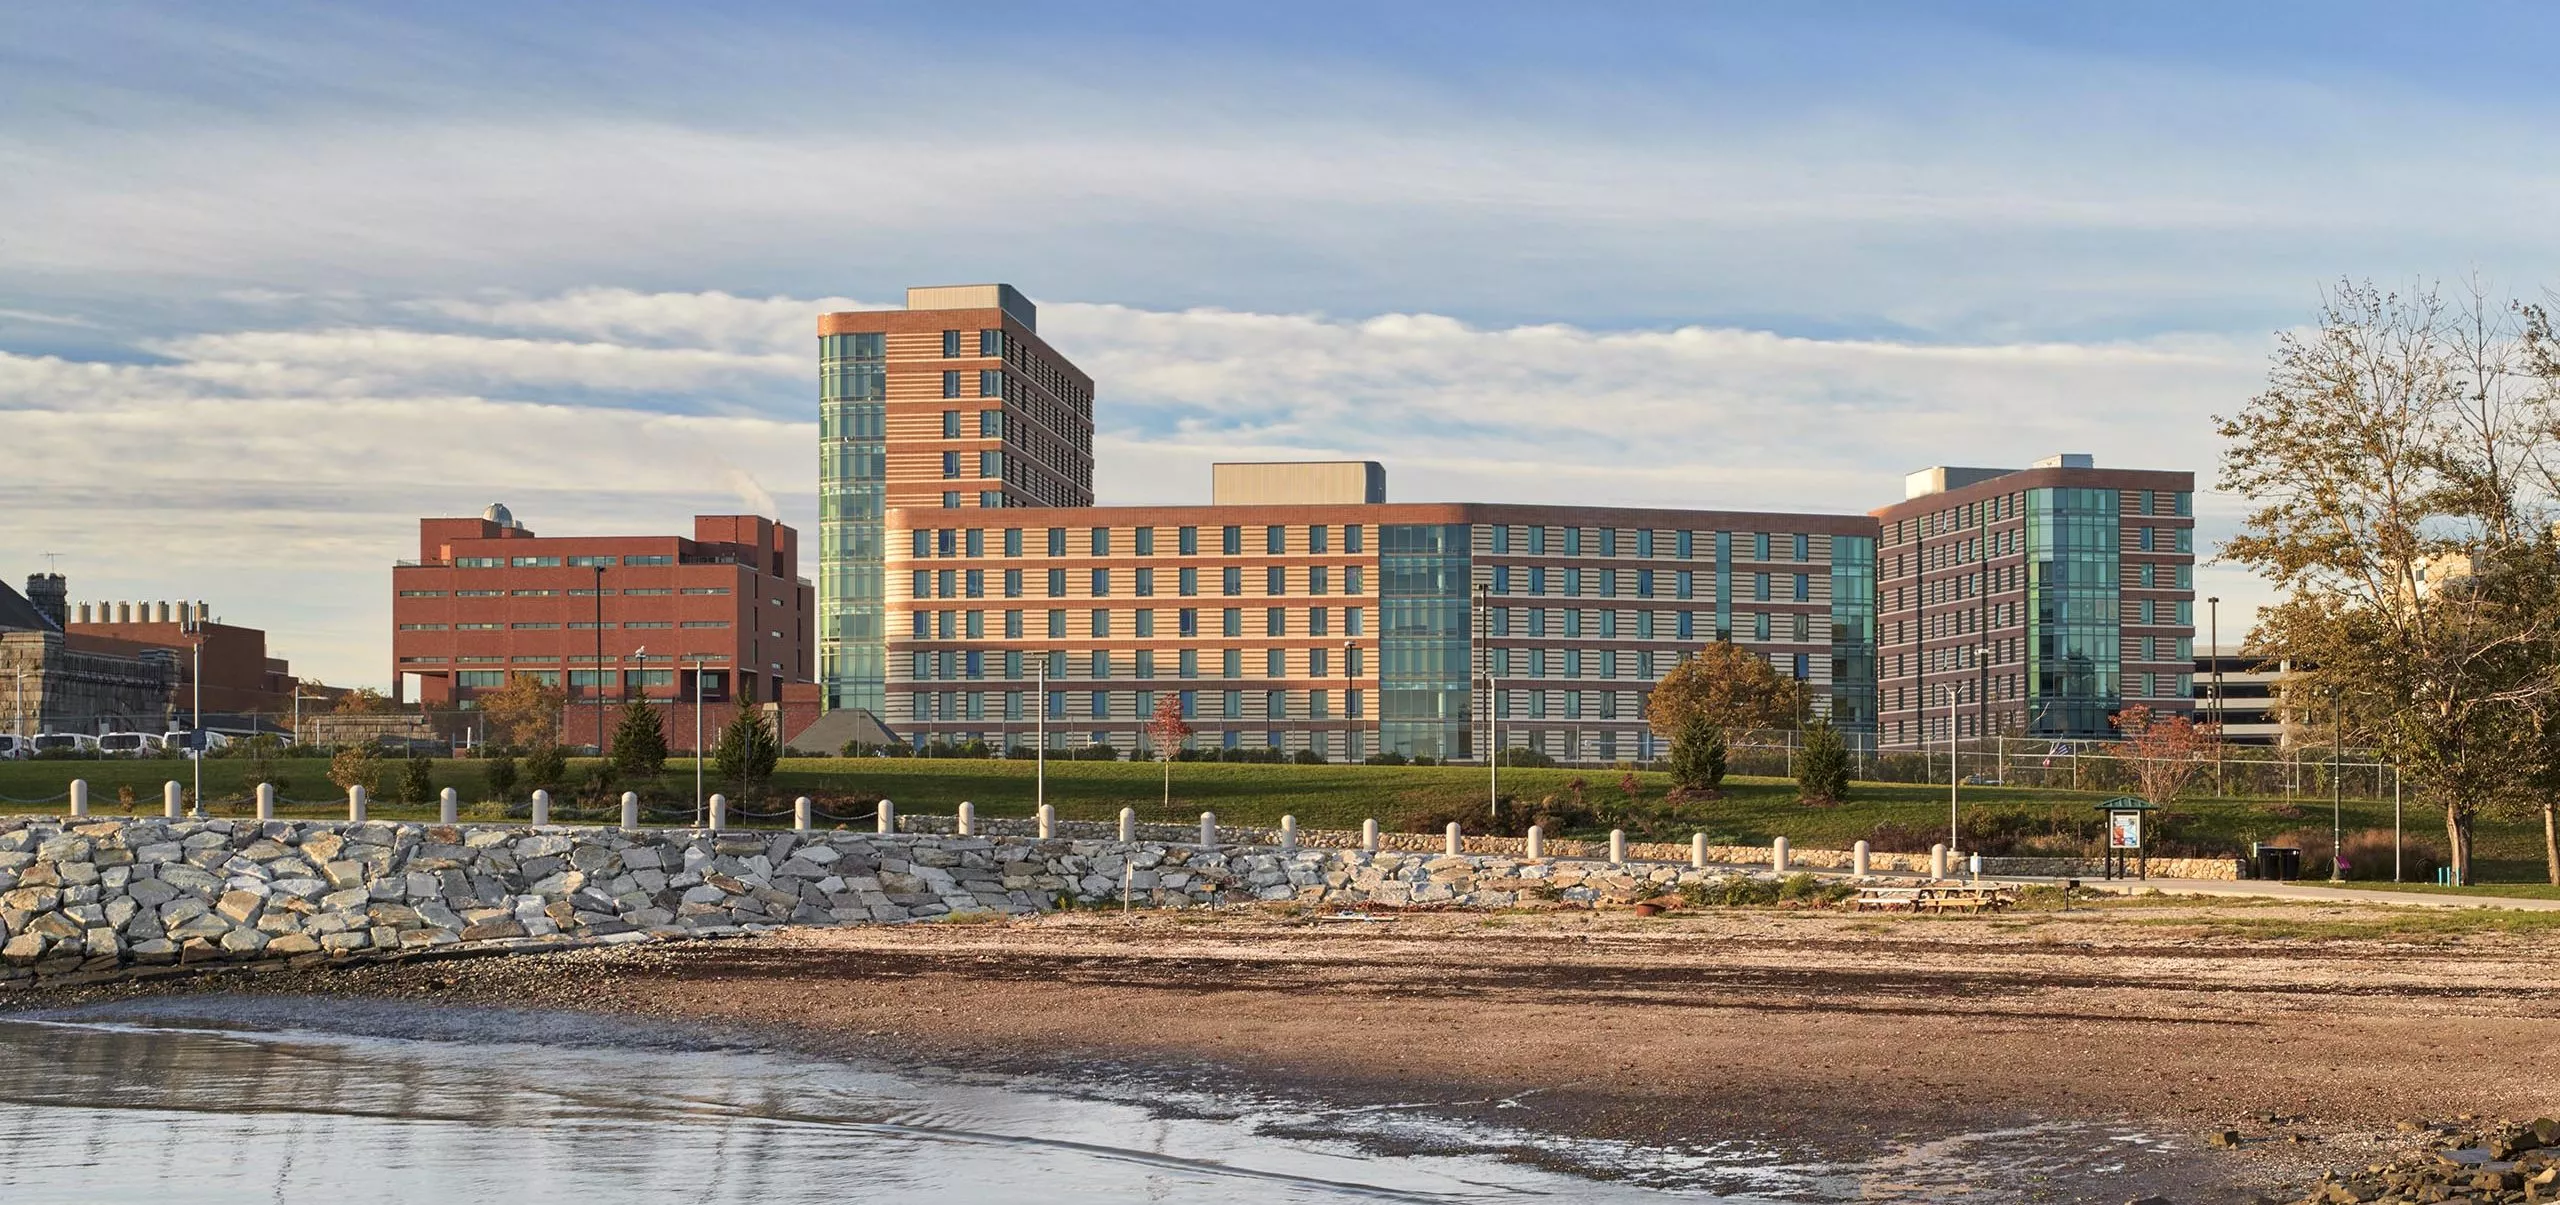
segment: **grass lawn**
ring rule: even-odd
[[[1067,818],[1103,820],[1127,805],[1150,821],[1185,821],[1206,809],[1239,824],[1270,824],[1291,813],[1308,827],[1353,828],[1370,816],[1389,828],[1431,813],[1464,815],[1484,808],[1488,783],[1483,767],[1308,766],[1199,762],[1172,766],[1172,803],[1163,803],[1163,769],[1155,763],[1051,761],[1048,765],[1048,798]],[[1948,821],[1945,786],[1858,783],[1850,800],[1832,808],[1805,808],[1787,780],[1734,777],[1720,800],[1683,806],[1672,839],[1701,826],[1718,842],[1761,844],[1782,835],[1801,848],[1843,848],[1888,823],[1915,834],[1942,833]],[[907,813],[947,814],[964,799],[989,816],[1027,816],[1034,806],[1034,765],[1028,761],[798,758],[781,762],[773,793],[859,799],[891,798]],[[97,812],[119,812],[119,788],[131,787],[139,811],[156,811],[164,779],[192,783],[192,765],[174,760],[0,762],[0,810],[59,811],[70,778],[87,778]],[[2231,799],[2182,801],[2154,827],[2166,840],[2229,848],[2329,828],[2326,802]],[[1960,791],[1968,827],[1996,821],[2022,833],[2087,822],[2100,793],[2033,788],[1967,786]],[[2538,824],[2483,821],[2476,842],[2482,880],[2514,882],[2524,892],[2544,877]],[[1527,803],[1567,795],[1577,777],[1593,803],[1623,800],[1618,770],[1504,769],[1501,790]],[[327,762],[311,759],[275,763],[281,798],[311,804],[289,815],[342,815],[344,793],[329,783]],[[238,811],[249,796],[249,761],[213,758],[204,764],[207,795],[218,811]],[[469,760],[432,761],[435,785],[456,787],[469,802],[486,795],[482,763]],[[2390,831],[2393,813],[2389,802],[2349,801],[2342,820],[2348,832]],[[691,762],[672,762],[661,780],[638,787],[655,800],[691,803]],[[2441,844],[2441,816],[2413,806],[2406,815],[2408,837]],[[1662,773],[1636,773],[1640,797],[1657,805],[1669,783]],[[432,813],[378,800],[375,811],[386,818]],[[572,759],[571,781],[585,781],[594,762]]]

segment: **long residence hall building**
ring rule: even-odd
[[[1500,742],[1575,760],[1646,759],[1660,752],[1643,719],[1643,695],[1684,653],[1725,634],[1816,688],[1817,709],[1865,732],[1871,712],[1872,520],[1853,516],[1385,502],[1378,465],[1217,465],[1211,506],[1007,509],[1002,513],[900,508],[890,511],[888,726],[911,737],[1029,744],[1041,707],[1052,746],[1097,743],[1135,751],[1161,699],[1174,698],[1200,745],[1356,758],[1383,750],[1445,759],[1482,756],[1485,689]]]
[[[1134,752],[1160,698],[1176,699],[1201,745],[1309,750],[1339,760],[1378,752],[1481,759],[1488,724],[1504,747],[1531,747],[1571,761],[1659,755],[1642,718],[1643,695],[1686,651],[1728,637],[1814,687],[1815,707],[1861,742],[1908,745],[1932,737],[1917,702],[1941,684],[1973,683],[1964,722],[2103,736],[2121,691],[2181,688],[2160,663],[2095,651],[2091,609],[2118,604],[2117,637],[2191,641],[2186,508],[2192,475],[2095,470],[2078,457],[1987,484],[2003,470],[1932,470],[1945,485],[1868,516],[1389,502],[1376,464],[1218,466],[1208,507],[1093,507],[1093,381],[1037,335],[1037,308],[1010,285],[910,288],[905,309],[820,316],[821,499],[817,632],[819,680],[826,707],[869,709],[904,738],[1026,743],[1041,725],[1056,748],[1100,742]],[[2016,705],[1987,707],[1991,679],[1968,651],[2001,633],[2021,641]],[[2131,506],[2160,549],[2111,561],[2135,535],[2101,536],[2085,512]],[[1879,627],[1877,537],[1890,530],[1896,544],[1893,624]],[[1952,580],[1991,567],[2016,575],[1997,597]],[[1994,536],[2022,542],[1987,561],[1989,545],[1949,546]],[[1879,696],[1878,665],[1898,666],[1893,693]],[[2154,567],[2144,586],[2118,586],[2137,563]],[[2016,603],[1993,629],[1990,603]],[[1880,724],[1885,699],[1902,709]]]

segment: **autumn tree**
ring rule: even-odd
[[[374,715],[391,714],[399,710],[398,706],[381,691],[367,687],[359,687],[348,691],[337,699],[333,709],[336,714],[349,715]]]
[[[1727,738],[1735,731],[1789,726],[1803,714],[1810,696],[1804,684],[1779,673],[1769,661],[1728,641],[1716,641],[1680,661],[1652,690],[1646,704],[1646,718],[1653,731],[1677,745],[1684,730],[1701,723]]]
[[[2547,541],[2554,508],[2552,392],[2534,377],[2529,319],[2474,292],[2465,304],[2449,304],[2430,288],[2403,295],[2348,282],[2325,300],[2315,330],[2281,335],[2265,389],[2217,425],[2226,442],[2220,484],[2254,506],[2221,555],[2268,578],[2279,595],[2248,640],[2252,652],[2293,660],[2297,689],[2402,768],[2422,800],[2443,810],[2454,873],[2468,882],[2473,823],[2483,810],[2512,799],[2536,769],[2524,718],[2551,699],[2555,609],[2528,600],[2549,597],[2553,585],[2530,552]]]
[[[1178,696],[1170,691],[1161,696],[1146,729],[1158,757],[1164,765],[1164,807],[1170,814],[1170,765],[1174,752],[1195,732],[1183,715]]]
[[[2215,736],[2211,725],[2199,725],[2186,715],[2160,713],[2145,705],[2132,705],[2119,712],[2112,721],[2125,740],[2121,755],[2132,762],[2138,791],[2145,800],[2157,806],[2168,806],[2210,763]]]
[[[500,689],[478,696],[477,705],[487,720],[492,734],[499,737],[502,744],[527,748],[556,742],[566,691],[531,674],[513,674]]]

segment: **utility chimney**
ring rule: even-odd
[[[67,620],[67,584],[65,578],[57,573],[30,574],[27,580],[26,597],[36,610],[46,618],[58,629],[64,628]]]

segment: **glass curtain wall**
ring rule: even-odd
[[[1876,620],[1875,540],[1865,537],[1833,536],[1831,543],[1831,659],[1829,720],[1853,747],[1872,748],[1877,735]]]
[[[821,336],[820,389],[821,452],[819,514],[819,671],[826,709],[860,708],[885,714],[885,645],[883,619],[883,568],[885,461],[885,337],[880,332]]]
[[[2100,489],[2046,488],[2027,491],[2028,605],[2033,626],[2029,642],[2028,732],[2038,736],[2099,737],[2113,735],[2109,720],[2120,704],[2119,492]]]
[[[1380,528],[1380,748],[1410,757],[1472,757],[1470,608],[1471,530],[1467,525],[1390,525]]]

